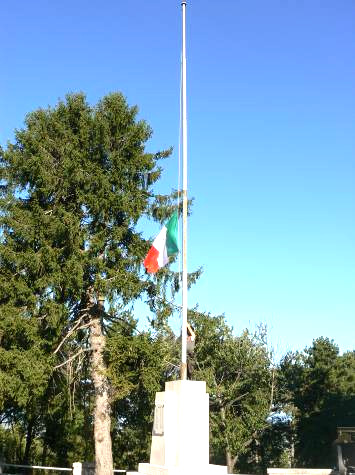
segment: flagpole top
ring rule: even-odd
[[[182,0],[181,4],[182,6],[185,5],[186,7],[187,1],[186,0]]]

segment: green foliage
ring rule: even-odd
[[[136,297],[145,289],[145,280],[140,278],[138,270],[147,247],[140,234],[133,227],[154,203],[154,196],[141,180],[149,173],[151,184],[161,176],[155,161],[168,153],[148,154],[144,152],[144,145],[152,132],[144,121],[136,122],[137,107],[128,107],[122,95],[114,94],[105,97],[94,108],[88,105],[83,95],[70,95],[54,109],[40,110],[27,115],[26,129],[17,132],[15,145],[10,144],[2,156],[2,178],[6,183],[2,204],[3,214],[2,221],[4,243],[1,258],[6,269],[7,285],[2,298],[16,292],[17,304],[27,305],[27,311],[37,316],[45,311],[46,304],[51,305],[45,322],[57,328],[59,322],[68,318],[73,307],[82,297],[82,292],[90,285],[113,301],[119,297],[124,303]]]
[[[253,442],[258,439],[267,424],[266,420],[270,411],[272,378],[270,368],[270,356],[266,345],[264,328],[260,328],[253,334],[245,329],[240,336],[234,335],[231,328],[227,324],[223,315],[214,317],[195,311],[190,313],[189,318],[192,322],[197,333],[196,348],[197,369],[194,375],[194,379],[205,380],[210,396],[210,413],[211,451],[213,460],[217,463],[228,464],[230,471],[236,465],[240,469],[246,469],[241,465],[242,455],[246,461],[250,455]]]
[[[340,355],[338,348],[333,341],[322,337],[313,341],[313,345],[301,353],[287,354],[282,360],[280,366],[280,398],[285,408],[290,410],[293,420],[293,437],[295,441],[295,465],[315,468],[330,467],[336,462],[331,448],[336,436],[336,427],[341,426],[355,425],[355,352],[350,352]]]
[[[262,470],[265,474],[268,468],[290,468],[292,465],[292,449],[291,445],[292,439],[291,435],[292,427],[292,421],[284,415],[279,415],[273,414],[268,420],[269,423],[263,432],[259,443],[258,452],[260,455],[260,465],[258,468]]]
[[[171,363],[176,342],[175,338],[171,332],[164,333],[136,332],[132,324],[130,332],[128,326],[121,325],[113,329],[108,341],[109,367],[113,391],[113,450],[116,466],[135,469],[139,462],[149,459],[155,395],[156,392],[164,390],[164,383],[170,376],[174,367]]]

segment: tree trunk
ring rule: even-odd
[[[235,465],[237,460],[237,456],[233,456],[230,449],[228,438],[226,436],[226,447],[225,451],[226,459],[227,470],[228,474],[233,474],[234,467]],[[220,411],[221,419],[223,423],[225,430],[227,425],[226,420],[225,408],[220,404]]]
[[[233,472],[235,464],[235,457],[233,457],[231,453],[227,448],[226,453],[226,458],[227,470],[228,474],[233,474]]]
[[[289,451],[290,458],[289,456],[290,461],[289,465],[292,469],[294,467],[295,457],[295,446],[293,434],[291,435],[290,452]]]
[[[33,432],[35,420],[34,418],[31,418],[28,423],[26,437],[26,442],[24,456],[22,461],[24,465],[28,465],[30,456],[30,452],[33,439]]]
[[[109,385],[106,373],[106,365],[103,358],[105,343],[105,338],[102,327],[101,320],[103,302],[100,303],[92,319],[90,330],[91,362],[92,379],[94,384],[95,392],[94,425],[95,459],[95,475],[113,475],[113,470],[112,447],[110,430],[111,426],[109,391]]]
[[[47,453],[48,447],[46,439],[44,439],[43,442],[43,447],[41,460],[41,464],[44,466],[46,465],[47,459]]]

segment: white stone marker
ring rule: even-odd
[[[209,465],[209,397],[206,391],[206,383],[202,381],[178,380],[165,383],[165,392],[156,392],[154,419],[150,463],[139,463],[138,472],[128,472],[127,475],[139,474],[144,475],[222,475],[227,474],[227,466]]]

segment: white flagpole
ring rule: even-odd
[[[184,0],[181,2],[182,8],[182,85],[181,89],[182,111],[182,150],[183,172],[183,236],[182,263],[183,267],[182,276],[182,351],[180,376],[182,380],[187,379],[187,353],[186,349],[187,345],[187,106],[186,83],[186,1]]]

